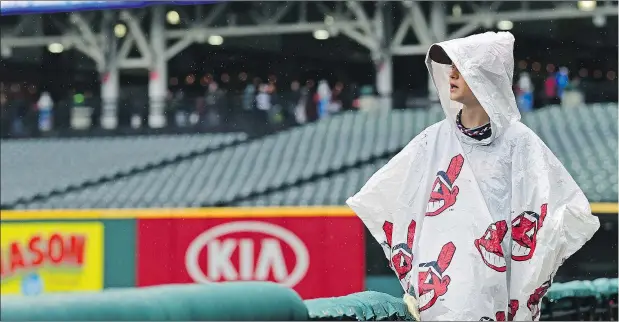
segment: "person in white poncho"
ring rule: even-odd
[[[537,135],[521,122],[512,88],[514,64],[513,57],[514,36],[507,32],[489,32],[432,45],[425,59],[447,119],[429,127],[417,136],[387,164],[371,177],[361,190],[347,201],[382,247],[406,294],[405,299],[411,311],[423,320],[539,320],[540,303],[560,265],[590,239],[599,227],[599,220],[592,215],[588,200],[564,167]]]

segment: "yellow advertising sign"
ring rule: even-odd
[[[0,290],[2,295],[13,294],[33,295],[41,293],[80,291],[97,291],[103,289],[103,263],[104,259],[103,232],[103,224],[96,222],[81,223],[51,222],[29,223],[4,223],[0,224]]]

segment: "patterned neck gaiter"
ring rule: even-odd
[[[480,126],[475,128],[469,129],[463,126],[461,122],[461,117],[462,111],[461,109],[457,115],[456,123],[460,131],[466,135],[477,140],[482,140],[490,137],[492,132],[491,131],[491,124],[489,123]]]

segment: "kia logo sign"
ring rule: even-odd
[[[280,226],[264,222],[250,221],[238,221],[224,224],[215,227],[200,234],[189,246],[185,255],[185,264],[188,274],[197,283],[207,283],[222,279],[230,281],[235,280],[267,280],[271,271],[276,282],[291,288],[297,285],[305,276],[309,267],[309,253],[305,245],[294,233]],[[224,238],[228,234],[241,232],[258,233],[270,236],[261,240],[258,253],[254,254],[254,239],[246,239]],[[295,256],[295,264],[293,269],[289,272],[282,252],[281,243],[288,245],[292,250]],[[207,248],[206,272],[199,266],[199,257],[201,250]],[[239,260],[239,267],[234,267],[231,260],[232,254],[238,248]]]

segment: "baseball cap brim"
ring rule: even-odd
[[[438,45],[432,45],[432,46],[429,51],[429,55],[431,60],[437,63],[442,64],[451,65],[452,61],[442,47]]]

